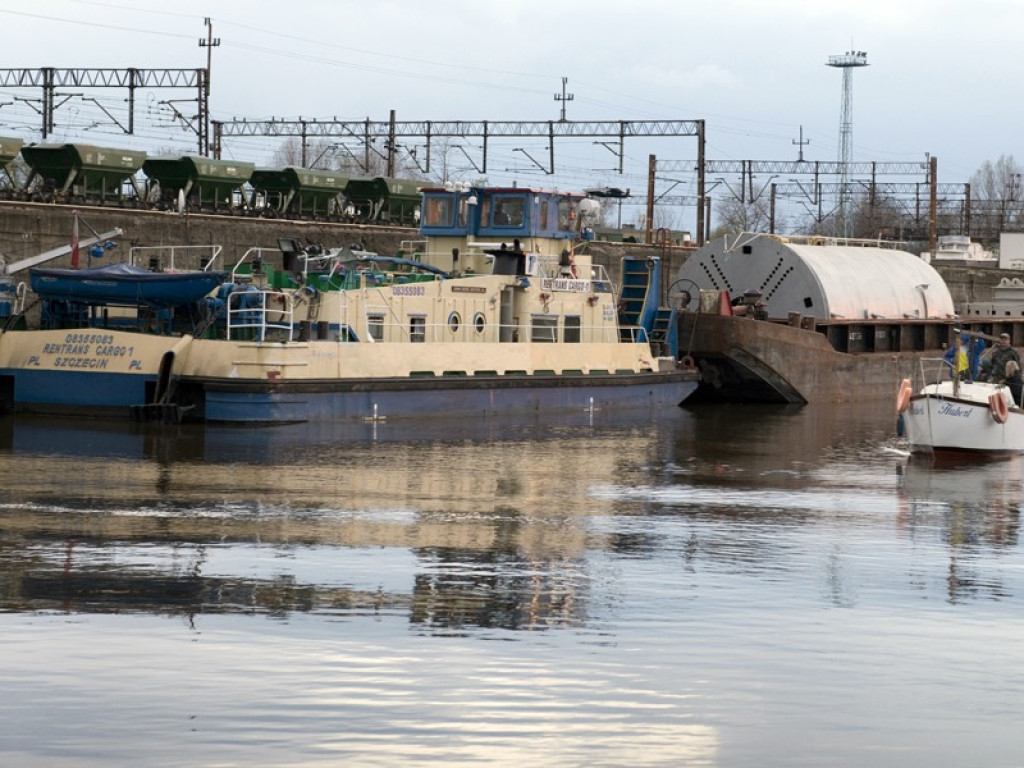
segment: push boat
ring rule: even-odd
[[[942,358],[923,358],[920,362],[921,380],[927,382],[915,390],[912,378],[904,378],[900,383],[896,400],[898,432],[907,439],[912,452],[945,455],[1003,456],[1024,451],[1024,411],[1015,403],[1010,388],[1002,384],[976,381],[963,381],[950,375],[950,365]],[[925,371],[931,371],[932,375],[926,376]]]
[[[483,416],[504,413],[677,406],[695,390],[700,373],[679,364],[674,312],[660,304],[661,262],[656,258],[627,260],[621,290],[587,254],[587,197],[528,188],[423,189],[420,239],[406,244],[400,257],[385,257],[353,247],[327,248],[282,237],[276,249],[252,248],[229,269],[217,270],[221,253],[181,247],[132,252],[128,263],[148,260],[153,274],[205,276],[215,287],[197,301],[169,302],[154,286],[173,282],[154,277],[152,290],[134,292],[126,282],[142,280],[136,268],[122,281],[107,273],[107,287],[83,294],[83,280],[40,272],[32,277],[38,299],[28,304],[23,284],[14,289],[0,338],[0,411],[130,416],[140,421],[250,423],[385,419],[439,415]],[[38,325],[29,325],[30,309],[38,302]]]

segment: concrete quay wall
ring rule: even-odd
[[[90,228],[101,233],[118,227],[124,231],[117,250],[107,255],[101,263],[126,259],[131,246],[202,245],[221,245],[224,266],[231,267],[251,246],[276,249],[278,237],[291,237],[329,247],[359,244],[365,249],[385,254],[396,254],[403,241],[417,239],[415,230],[372,226],[255,218],[240,216],[215,216],[121,209],[80,207],[80,238],[90,237]],[[8,264],[69,243],[72,229],[72,208],[68,207],[0,201],[0,255]],[[627,253],[632,256],[654,255],[662,257],[665,263],[663,289],[667,288],[684,262],[696,249],[690,247],[594,242],[589,245],[595,263],[605,267],[612,279],[619,281],[620,259]],[[993,268],[938,266],[937,270],[946,282],[957,307],[969,302],[989,301],[1000,278],[1008,276],[1024,277],[1024,273]],[[47,263],[52,267],[69,267],[70,257],[62,257]]]

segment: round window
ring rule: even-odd
[[[477,333],[483,333],[485,328],[486,324],[485,316],[481,313],[477,312],[474,318],[474,326]]]
[[[460,315],[456,312],[452,312],[449,317],[448,321],[448,325],[449,329],[452,333],[456,333],[459,329],[461,324],[461,320]]]

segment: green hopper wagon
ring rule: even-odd
[[[252,209],[259,209],[262,201],[262,210],[269,215],[293,216],[299,218],[329,218],[340,214],[346,185],[350,178],[336,172],[307,169],[295,166],[288,166],[283,168],[267,169],[257,169],[251,174],[250,183],[253,190],[251,204]]]
[[[345,189],[348,214],[358,221],[369,222],[378,222],[406,226],[414,226],[418,225],[421,196],[420,190],[425,182],[381,177],[350,179]]]
[[[6,176],[8,185],[11,187],[17,186],[10,164],[19,154],[24,143],[20,138],[0,137],[0,168]]]
[[[53,199],[87,202],[123,201],[125,197],[125,185],[129,185],[138,199],[135,175],[143,165],[147,154],[140,151],[106,148],[82,144],[37,144],[21,148],[21,156],[31,170],[23,188],[29,190],[37,179],[41,180],[32,192],[40,195],[44,200]]]
[[[191,155],[177,158],[148,158],[143,165],[143,171],[150,181],[159,184],[159,201],[167,207],[182,202],[191,210],[207,210],[218,211],[237,207],[241,199],[241,188],[250,178],[255,168],[253,163],[220,160]]]

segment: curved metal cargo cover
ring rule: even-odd
[[[760,293],[769,317],[784,318],[793,312],[822,319],[943,318],[955,316],[953,300],[945,283],[937,271],[914,254],[904,251],[818,237],[788,238],[765,235],[745,234],[720,238],[706,245],[687,260],[678,273],[678,278],[690,280],[703,290],[728,291],[732,298],[748,293]]]

